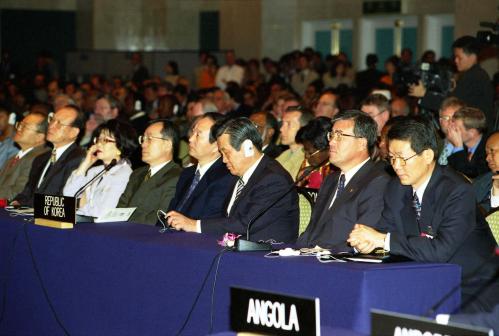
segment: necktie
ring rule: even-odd
[[[12,158],[8,165],[8,167],[9,169],[15,167],[15,166],[18,162],[20,159],[18,155],[17,155],[13,158]]]
[[[445,143],[442,152],[439,157],[438,161],[440,165],[447,165],[448,163],[448,158],[450,155],[450,149]]]
[[[467,158],[468,161],[471,161],[473,154],[472,150],[470,149],[468,149]]]
[[[235,202],[239,197],[242,192],[243,189],[245,185],[243,180],[241,179],[243,178],[239,178],[237,185],[236,194],[234,201]]]
[[[418,197],[415,191],[413,194],[413,196],[412,205],[416,215],[416,218],[419,225],[421,213],[421,205]]]
[[[338,198],[344,190],[345,188],[345,175],[343,174],[341,174],[339,180],[337,188],[336,198]]]
[[[196,172],[192,181],[191,185],[190,185],[188,190],[177,209],[179,212],[182,209],[186,202],[190,197],[200,180],[201,178],[199,170],[196,170]]]
[[[55,147],[52,151],[50,159],[51,164],[54,164],[55,163],[57,159],[56,154],[56,150]]]
[[[151,169],[148,169],[148,171],[144,178],[144,182],[149,180],[151,177]]]
[[[50,171],[53,167],[56,161],[56,151],[55,147],[52,151],[49,161],[49,163],[45,172],[41,177],[39,181],[37,186],[39,187],[49,174]]]

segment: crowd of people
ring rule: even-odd
[[[284,55],[278,62],[267,58],[261,61],[237,59],[233,51],[226,52],[226,64],[218,68],[216,58],[208,53],[200,53],[200,66],[195,69],[196,83],[190,83],[181,75],[175,61],[165,66],[166,78],[150,76],[138,52],[132,55],[133,71],[129,79],[92,76],[89,81],[78,84],[51,78],[49,71],[39,71],[29,78],[2,74],[0,124],[0,196],[15,206],[32,206],[34,193],[78,196],[78,214],[96,218],[116,207],[135,207],[130,221],[180,230],[221,236],[228,232],[246,235],[249,227],[249,240],[291,243],[304,247],[318,246],[336,251],[370,253],[380,248],[399,258],[425,262],[457,263],[463,270],[462,294],[465,300],[464,312],[491,312],[499,303],[499,284],[489,281],[496,276],[498,262],[493,256],[497,243],[484,217],[499,207],[499,132],[495,130],[498,86],[478,64],[479,44],[475,38],[465,35],[453,43],[455,67],[452,89],[448,92],[439,91],[422,80],[406,81],[407,74],[416,74],[419,66],[408,49],[385,61],[386,74],[377,70],[377,57],[373,54],[366,57],[367,70],[356,72],[344,53],[323,57],[310,48]],[[302,224],[298,190],[318,191],[311,216]],[[425,52],[421,61],[452,69],[449,60],[435,61],[435,53]],[[105,169],[105,174],[82,190],[85,185]]]

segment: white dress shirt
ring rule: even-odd
[[[371,158],[367,158],[367,159],[345,172],[342,171],[340,175],[343,174],[345,175],[345,188],[346,188],[349,182],[353,177],[363,166]],[[329,206],[330,209],[336,199],[337,189],[338,188],[336,188],[334,196]]]

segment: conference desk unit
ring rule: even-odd
[[[0,314],[0,335],[63,335],[64,331],[57,322],[45,296],[42,284],[59,319],[70,335],[175,335],[184,322],[207,273],[222,249],[216,242],[217,237],[188,233],[159,233],[156,227],[130,223],[78,224],[72,230],[60,230],[34,225],[18,217],[12,218],[5,210],[0,210],[0,280],[2,287],[0,303],[6,293],[3,317]],[[451,264],[391,263],[386,264],[336,263],[321,264],[313,257],[265,258],[263,252],[236,253],[224,252],[220,258],[215,288],[212,295],[216,267],[215,263],[184,331],[183,335],[206,335],[210,328],[210,316],[213,316],[213,333],[230,330],[229,319],[229,286],[246,287],[294,295],[320,298],[321,326],[344,329],[367,335],[370,329],[369,310],[375,308],[419,315],[423,314],[437,301],[460,282],[460,267]],[[460,304],[460,294],[457,290],[441,307],[438,312],[449,312]],[[40,283],[32,258],[36,261]]]

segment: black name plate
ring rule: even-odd
[[[260,291],[250,289],[231,287],[231,305],[230,309],[231,323],[231,327],[233,331],[242,332],[257,332],[265,334],[280,335],[295,335],[320,336],[320,306],[318,298],[306,298]]]
[[[35,224],[57,228],[73,228],[75,222],[76,200],[74,197],[39,194],[38,194],[34,194],[34,212]]]
[[[481,328],[470,326],[471,327],[456,325],[444,325],[436,323],[434,320],[417,316],[396,313],[373,309],[371,312],[371,336],[414,336],[418,335],[423,336],[489,336],[488,330]]]

